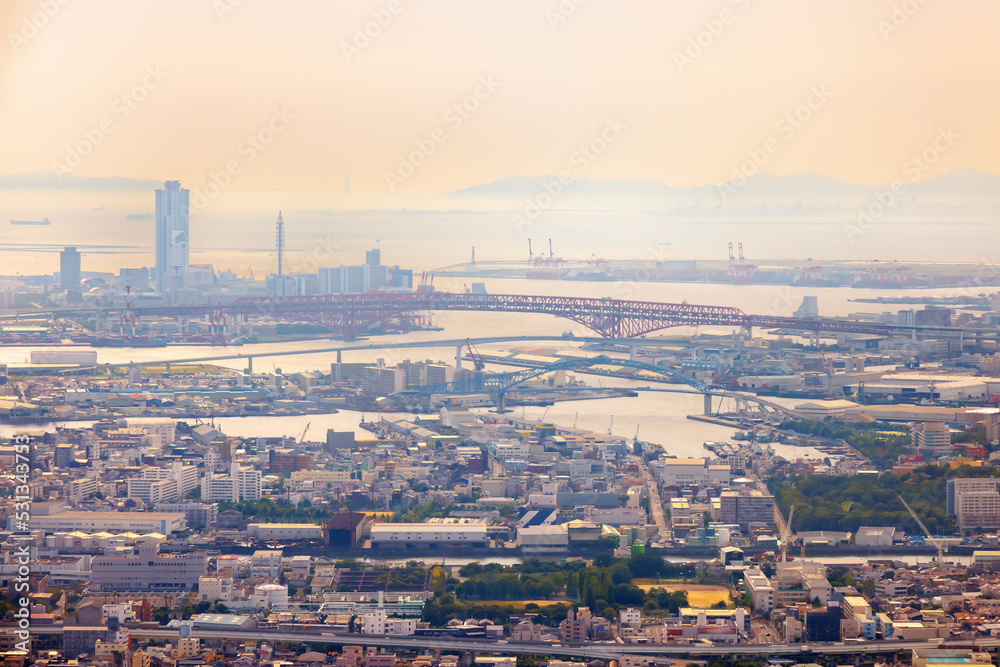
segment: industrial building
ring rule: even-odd
[[[193,590],[197,587],[200,577],[204,577],[208,570],[208,552],[200,551],[174,555],[159,554],[159,545],[143,545],[122,551],[119,555],[105,555],[94,557],[92,564],[92,574],[91,587],[101,591],[168,591]]]
[[[485,523],[443,523],[437,524],[415,523],[376,523],[371,528],[371,548],[402,548],[420,546],[434,548],[445,547],[488,548],[491,544]]]
[[[247,526],[247,538],[272,541],[323,540],[324,527],[319,524],[297,523],[252,523]]]
[[[38,514],[31,517],[31,529],[42,530],[47,533],[79,531],[83,532],[140,533],[156,533],[168,535],[185,530],[187,526],[184,514],[179,512],[125,512],[103,511],[64,511],[46,515]],[[8,517],[8,524],[10,524],[13,517]]]

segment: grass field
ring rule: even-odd
[[[710,607],[720,601],[726,603],[727,607],[732,606],[727,587],[720,585],[689,584],[670,580],[634,579],[632,583],[644,590],[649,590],[653,588],[661,588],[671,591],[687,591],[689,604],[693,607]]]

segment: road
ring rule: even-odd
[[[647,465],[643,464],[642,468],[650,498],[650,510],[654,524],[658,527],[659,533],[659,537],[657,541],[672,540],[672,534],[665,520],[665,516],[656,481],[652,477]]]
[[[193,630],[190,636],[203,639],[247,641],[292,642],[343,645],[358,645],[395,648],[417,651],[425,650],[495,652],[522,654],[555,655],[587,658],[620,659],[622,655],[750,655],[768,656],[814,654],[881,653],[923,648],[937,648],[943,640],[913,641],[881,641],[791,644],[696,644],[632,645],[593,642],[581,645],[507,643],[501,645],[491,641],[433,638],[389,637],[357,634],[337,635],[330,633],[298,633],[267,631],[246,632],[220,629],[216,630]],[[165,628],[155,630],[131,630],[132,637],[139,639],[177,638],[178,630]],[[1000,638],[977,638],[976,645],[981,649],[998,647]]]
[[[196,357],[157,360],[135,363],[100,364],[100,368],[113,368],[135,366],[161,366],[165,364],[189,364],[216,361],[315,354],[324,354],[364,350],[442,347],[453,347],[458,348],[465,345],[467,338],[420,341],[404,340],[409,336],[388,337],[384,342],[365,344],[344,344],[333,347],[314,348],[263,352],[230,353]],[[584,343],[591,342],[608,343],[608,339],[597,337],[523,336],[489,337],[469,339],[473,345],[512,342],[537,341],[559,341],[569,343]],[[639,346],[655,345],[657,339],[647,338],[618,341],[616,343]]]

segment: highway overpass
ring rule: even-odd
[[[209,640],[288,642],[334,645],[356,645],[391,648],[410,651],[437,650],[448,652],[497,652],[513,654],[553,655],[605,660],[619,659],[624,655],[684,656],[747,655],[765,657],[829,654],[891,653],[919,648],[937,648],[942,644],[942,639],[911,641],[875,641],[793,644],[659,644],[653,645],[591,642],[586,644],[551,644],[499,643],[494,641],[428,637],[399,637],[353,634],[336,634],[319,630],[308,632],[205,630],[195,630],[191,632],[192,637]],[[134,639],[177,639],[177,629],[165,628],[154,630],[131,630]],[[1000,643],[1000,638],[976,638],[975,643],[979,649],[996,648]],[[960,646],[970,645],[970,640],[954,644]]]

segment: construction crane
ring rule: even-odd
[[[820,352],[823,362],[824,371],[826,375],[826,392],[827,396],[833,396],[833,363],[832,359],[828,358],[824,351],[820,349]]]
[[[780,531],[781,545],[781,562],[787,562],[787,549],[792,540],[791,521],[792,523],[795,506],[791,506],[788,515],[787,520],[783,520],[783,526]],[[775,510],[780,516],[780,511],[775,506]]]
[[[470,359],[473,364],[474,370],[478,372],[483,370],[485,365],[485,361],[475,348],[473,346],[470,339],[468,337],[465,342],[468,350]]]
[[[384,293],[389,291],[392,286],[391,284],[393,273],[394,266],[387,267],[386,275],[383,283],[370,291],[377,293]]]
[[[297,443],[302,444],[307,433],[311,425],[311,422],[308,422],[300,435],[297,440]]]
[[[936,563],[944,563],[943,551],[944,553],[944,547],[940,540],[933,538],[923,522],[901,496],[897,496],[904,506],[926,535],[927,540],[935,546],[937,553],[935,560]]]

